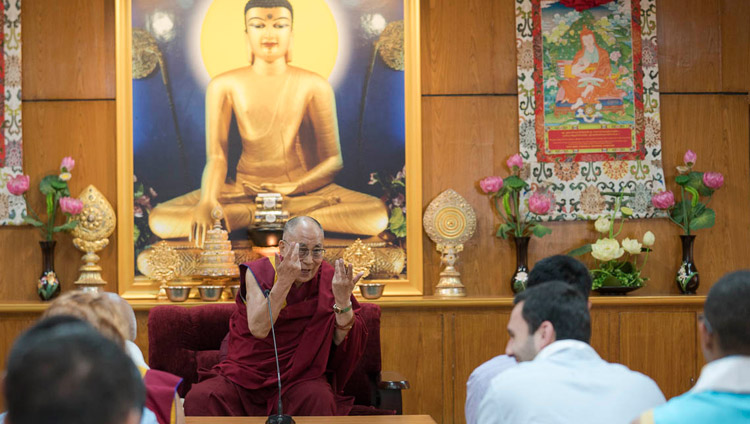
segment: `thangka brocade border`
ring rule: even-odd
[[[4,94],[3,121],[0,161],[0,225],[18,225],[23,224],[23,217],[26,213],[25,203],[22,196],[15,196],[9,193],[6,186],[8,181],[15,176],[22,174],[22,128],[21,111],[22,107],[21,84],[21,0],[6,0],[2,6],[3,30],[2,47],[3,51],[2,72],[2,89]]]
[[[632,193],[628,204],[634,211],[634,218],[663,217],[662,213],[654,208],[650,201],[651,195],[665,188],[661,156],[662,152],[659,107],[660,103],[658,79],[656,16],[655,0],[614,0],[609,7],[613,9],[630,6],[632,29],[634,128],[638,151],[629,153],[596,153],[544,154],[544,123],[536,121],[544,118],[543,101],[544,78],[543,73],[543,41],[541,25],[542,4],[556,3],[554,0],[516,0],[516,30],[519,121],[519,150],[525,164],[521,175],[531,187],[524,195],[527,199],[535,189],[545,193],[554,201],[550,213],[542,218],[549,221],[594,219],[609,212],[608,204],[612,201],[601,193],[622,191]],[[528,209],[522,202],[524,214]],[[570,12],[579,13],[570,7]]]

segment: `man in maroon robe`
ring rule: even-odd
[[[261,416],[277,413],[277,375],[268,305],[270,299],[279,354],[284,412],[291,415],[348,415],[353,403],[353,398],[342,396],[341,392],[362,354],[366,345],[367,333],[363,320],[357,313],[359,306],[351,293],[361,274],[353,275],[352,268],[339,259],[333,266],[323,261],[323,228],[311,217],[295,217],[287,223],[279,247],[283,256],[276,255],[274,260],[264,258],[240,266],[241,288],[236,300],[237,307],[230,320],[227,358],[210,370],[201,372],[201,381],[192,387],[185,400],[185,415],[224,416]],[[268,290],[268,299],[263,295]]]

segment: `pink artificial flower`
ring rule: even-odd
[[[134,217],[138,218],[142,218],[144,214],[143,213],[143,209],[138,205],[134,205]]]
[[[60,167],[62,173],[63,172],[71,172],[75,165],[75,162],[73,158],[69,156],[67,156],[62,159]]]
[[[696,153],[691,150],[688,150],[684,155],[683,159],[684,163],[688,166],[692,166],[696,163],[697,157]]]
[[[370,178],[368,182],[368,185],[374,185],[378,182],[376,177],[377,173],[376,172],[372,172],[371,174],[370,172]]]
[[[520,155],[519,154],[515,154],[508,159],[506,163],[509,169],[513,171],[518,170],[516,169],[520,170],[523,166],[523,161]]]
[[[80,214],[83,208],[83,203],[79,200],[74,198],[68,197],[62,197],[59,201],[61,211],[68,214],[72,215],[76,215]]]
[[[723,186],[724,178],[722,174],[718,172],[705,172],[703,175],[703,184],[707,187],[714,190],[718,189]]]
[[[674,195],[671,191],[663,191],[653,195],[651,201],[654,206],[659,209],[668,209],[672,207],[675,203]]]
[[[479,182],[480,187],[484,193],[488,194],[496,192],[500,190],[503,186],[503,179],[498,176],[490,176],[483,179]]]
[[[28,189],[30,185],[30,177],[26,175],[19,175],[9,180],[6,186],[8,191],[12,194],[18,196],[24,194]]]
[[[551,202],[550,198],[539,192],[535,192],[529,199],[529,210],[533,213],[539,215],[543,215],[547,214],[551,206]]]

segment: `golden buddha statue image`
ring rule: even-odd
[[[328,232],[362,236],[375,236],[388,226],[388,212],[383,202],[378,198],[334,184],[334,177],[343,167],[335,98],[332,86],[326,79],[313,72],[290,65],[294,41],[292,5],[286,0],[249,0],[244,8],[245,38],[249,65],[214,76],[207,87],[205,97],[205,144],[206,160],[200,188],[159,204],[152,209],[148,219],[150,230],[161,239],[189,238],[200,246],[213,225],[211,213],[216,206],[221,207],[228,231],[246,228],[251,224],[255,210],[255,196],[261,193],[281,193],[284,197],[284,208],[291,216],[308,215],[316,218]],[[241,141],[241,151],[234,181],[227,181],[229,162],[228,135],[234,118]]]

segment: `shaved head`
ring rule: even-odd
[[[292,218],[286,222],[285,226],[284,226],[282,238],[287,239],[295,232],[297,228],[301,226],[308,227],[314,227],[320,230],[321,235],[324,235],[324,231],[321,225],[318,221],[311,217],[307,216],[298,216]]]

